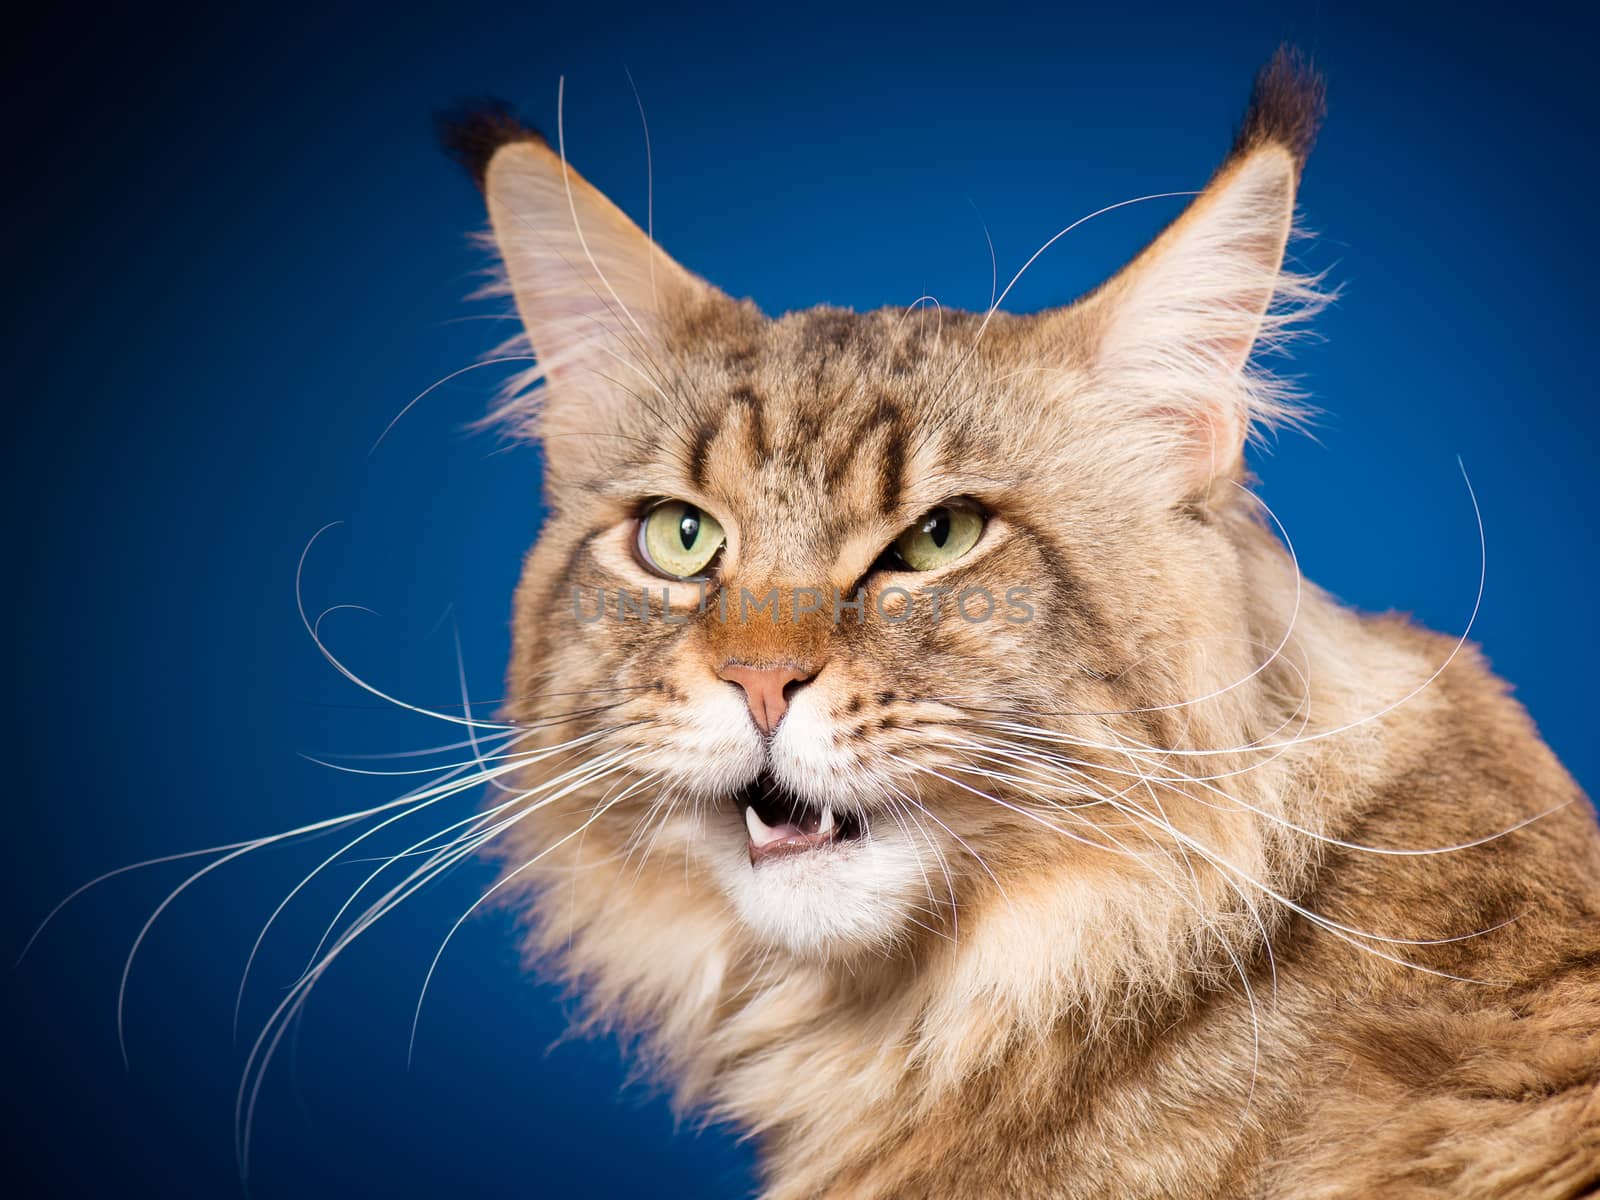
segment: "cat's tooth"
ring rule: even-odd
[[[835,827],[834,815],[831,806],[824,806],[818,828],[818,836],[827,837],[831,835]]]
[[[745,820],[751,841],[758,846],[762,846],[777,839],[781,836],[779,832],[766,825],[758,815],[753,807],[747,806],[745,810]]]

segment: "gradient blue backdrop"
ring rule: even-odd
[[[517,560],[540,524],[538,456],[460,431],[486,404],[494,371],[475,372],[433,394],[369,457],[377,433],[417,391],[483,353],[506,328],[462,301],[481,262],[464,237],[482,221],[479,197],[431,143],[429,111],[474,93],[501,93],[553,128],[557,77],[567,75],[567,146],[574,163],[637,215],[646,203],[645,157],[630,68],[654,137],[656,229],[668,250],[724,288],[775,312],[812,303],[985,305],[992,288],[986,224],[1004,277],[1065,223],[1112,200],[1200,185],[1226,144],[1253,70],[1282,38],[1298,41],[1327,69],[1333,110],[1301,195],[1319,242],[1304,254],[1347,288],[1298,362],[1327,416],[1317,442],[1295,437],[1258,461],[1266,496],[1291,531],[1308,574],[1353,603],[1460,630],[1477,583],[1477,540],[1455,456],[1467,463],[1486,514],[1489,583],[1477,635],[1581,781],[1600,779],[1588,694],[1595,671],[1592,330],[1593,30],[1568,9],[1268,4],[1008,7],[997,3],[803,15],[776,10],[462,3],[422,15],[338,5],[110,15],[81,5],[36,12],[8,47],[8,503],[15,545],[7,603],[14,711],[3,946],[17,948],[40,915],[83,878],[129,861],[283,828],[379,801],[396,789],[311,765],[296,753],[401,751],[448,739],[446,732],[381,709],[323,664],[297,623],[291,591],[296,557],[318,526],[342,518],[308,565],[309,599],[376,608],[332,621],[330,639],[359,669],[399,695],[443,705],[455,696],[454,627],[475,696],[497,697]],[[264,1090],[251,1191],[254,1197],[746,1195],[753,1156],[728,1133],[682,1131],[609,1042],[562,1041],[563,999],[518,971],[504,915],[470,922],[443,961],[408,1072],[405,1040],[416,988],[440,935],[491,877],[474,863],[404,909],[331,972]],[[113,881],[69,909],[9,981],[7,1150],[23,1195],[233,1196],[232,1091],[242,1057],[228,1029],[237,974],[257,925],[322,844],[232,864],[185,895],[156,928],[129,982],[126,1075],[112,1017],[121,960],[140,922],[183,873],[170,866]],[[1100,278],[1177,209],[1168,201],[1108,214],[1055,246],[1011,296],[1019,310],[1065,301]],[[347,868],[298,906],[272,943],[244,1007],[247,1033],[263,1020],[356,868]]]

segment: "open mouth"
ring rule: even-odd
[[[737,798],[743,813],[749,837],[749,856],[752,867],[780,858],[820,849],[833,844],[859,838],[864,830],[861,820],[855,813],[837,812],[831,807],[814,804],[794,796],[780,785],[768,772],[764,772],[744,788]]]

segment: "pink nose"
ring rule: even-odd
[[[739,685],[744,691],[749,709],[755,722],[764,734],[771,735],[786,712],[789,695],[813,676],[808,672],[791,666],[759,668],[729,663],[717,672],[720,678]]]

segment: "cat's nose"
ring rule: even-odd
[[[717,673],[719,677],[741,687],[754,721],[763,734],[771,735],[786,712],[790,697],[815,674],[793,666],[759,668],[728,662]]]

